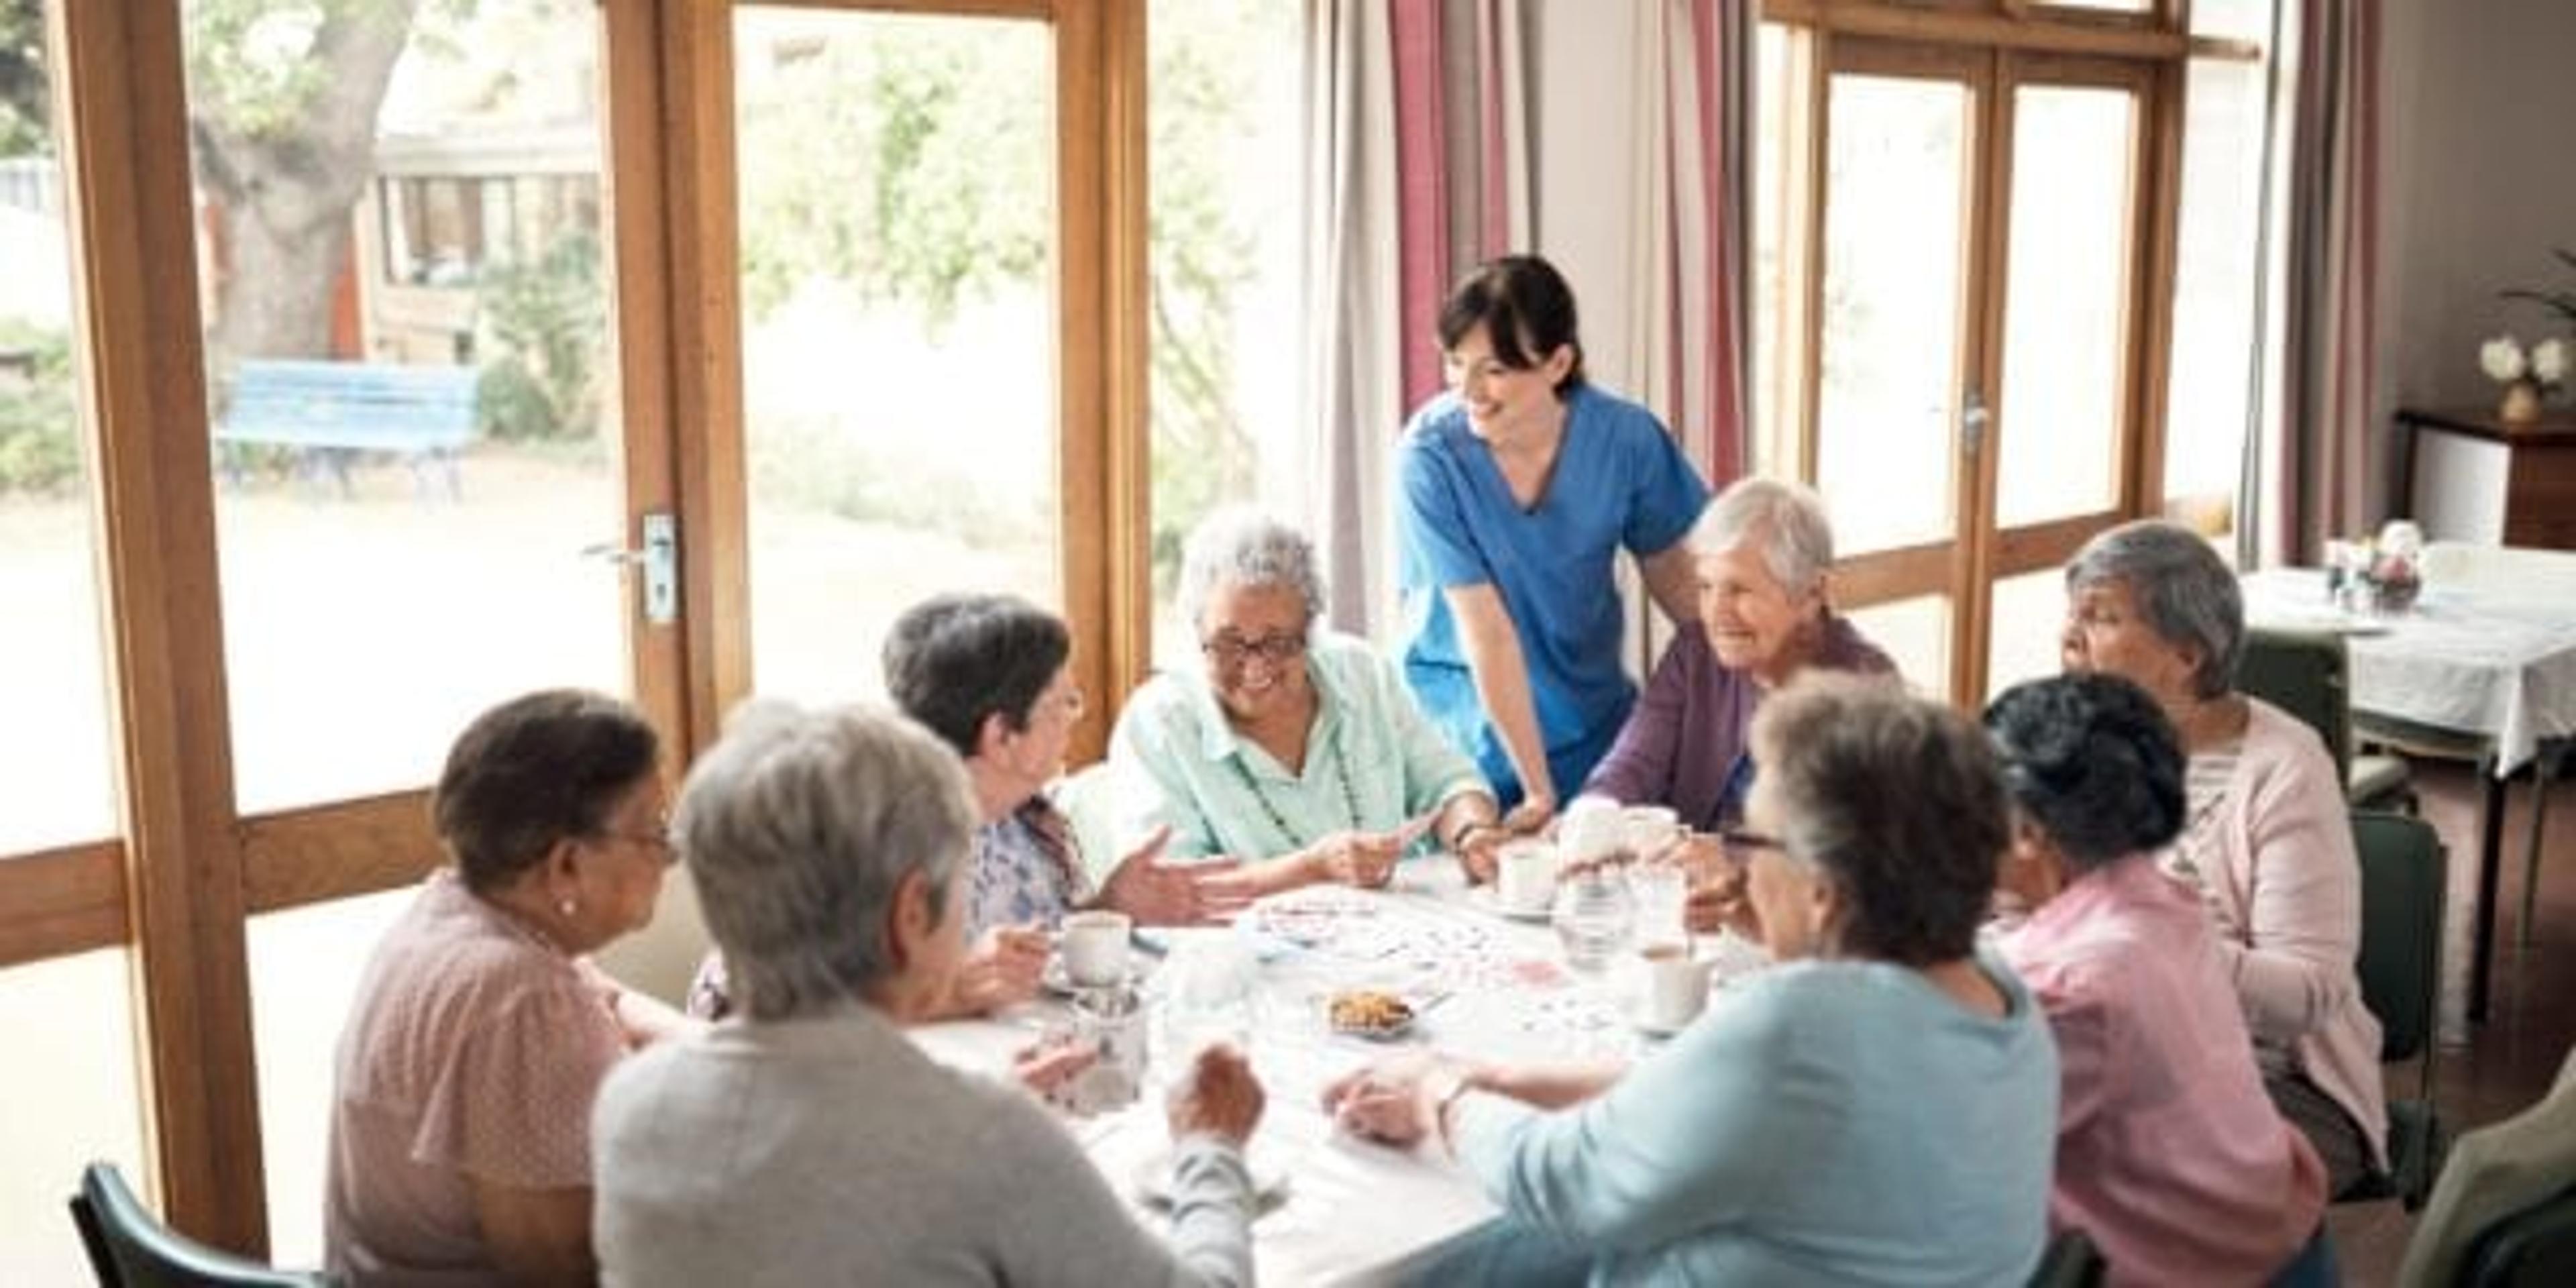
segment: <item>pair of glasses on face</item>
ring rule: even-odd
[[[1749,856],[1756,851],[1767,850],[1786,852],[1785,844],[1777,838],[1764,833],[1743,828],[1725,828],[1716,833],[1716,839],[1726,852],[1739,856]]]
[[[1219,634],[1201,643],[1203,654],[1220,668],[1233,669],[1244,665],[1251,659],[1257,657],[1275,667],[1284,665],[1303,655],[1309,645],[1305,633],[1273,633],[1250,639],[1229,632]]]
[[[649,850],[665,864],[676,862],[678,855],[676,840],[667,821],[660,821],[647,830],[629,832],[604,830],[593,834],[594,838],[603,841],[631,844]]]

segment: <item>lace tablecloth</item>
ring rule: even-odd
[[[1408,1264],[1493,1218],[1497,1211],[1471,1179],[1435,1146],[1405,1153],[1338,1132],[1320,1108],[1321,1088],[1350,1068],[1413,1044],[1489,1059],[1565,1059],[1639,1053],[1653,1043],[1625,1019],[1635,982],[1618,970],[1595,980],[1566,972],[1554,932],[1545,922],[1508,919],[1464,889],[1453,860],[1437,857],[1407,862],[1387,892],[1324,889],[1296,892],[1252,911],[1239,931],[1182,931],[1180,935],[1243,934],[1262,959],[1251,1056],[1268,1094],[1266,1114],[1250,1151],[1256,1174],[1286,1172],[1286,1198],[1256,1219],[1258,1275],[1263,1283],[1374,1283],[1399,1279]],[[1139,1203],[1137,1174],[1169,1149],[1159,1083],[1129,1111],[1066,1123],[1115,1189]],[[1054,1004],[1037,1004],[987,1020],[927,1026],[915,1037],[936,1059],[991,1072],[1062,1019]],[[1382,1043],[1334,1034],[1324,1020],[1324,1000],[1349,986],[1391,990],[1412,1000],[1420,1016],[1401,1043]],[[1760,966],[1760,951],[1736,939],[1701,939],[1701,951],[1720,960],[1712,1007],[1725,1004],[1724,983]]]

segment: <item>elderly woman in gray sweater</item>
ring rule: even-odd
[[[1173,1234],[1168,1246],[1138,1226],[1067,1133],[1023,1090],[933,1064],[900,1030],[939,1006],[964,955],[964,868],[976,812],[957,758],[923,729],[896,716],[855,708],[816,712],[769,706],[748,709],[690,774],[675,827],[711,933],[729,961],[738,1014],[701,1037],[626,1063],[601,1093],[594,1118],[597,1244],[606,1283],[642,1285],[985,1284],[1249,1284],[1251,1191],[1241,1152],[1263,1111],[1263,1093],[1239,1054],[1212,1048],[1167,1105],[1175,1153]]]

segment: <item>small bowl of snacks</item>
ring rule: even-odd
[[[1417,1018],[1414,1008],[1402,998],[1390,992],[1372,989],[1353,989],[1334,994],[1327,1002],[1327,1020],[1333,1032],[1378,1041],[1393,1041],[1410,1032]]]

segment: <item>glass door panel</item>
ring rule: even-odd
[[[271,1256],[278,1265],[321,1265],[328,1135],[335,1091],[335,1051],[366,962],[393,921],[419,896],[417,887],[406,887],[254,917],[245,935],[254,1007],[254,1041]]]
[[[1948,595],[1928,595],[1892,601],[1852,610],[1846,614],[1857,632],[1888,654],[1911,691],[1946,701],[1952,697],[1952,654],[1955,617],[1954,602]]]
[[[2186,109],[2165,423],[2164,498],[2167,508],[2213,534],[2230,530],[2247,435],[2254,418],[2258,344],[2255,307],[2259,292],[2267,68],[2260,63],[2195,58],[2187,70]]]
[[[741,7],[734,17],[753,666],[758,691],[813,701],[881,697],[878,646],[895,615],[934,592],[1001,591],[1059,608],[1054,268],[1055,158],[1053,31],[1039,21]]]
[[[581,553],[625,532],[602,177],[598,10],[586,5],[401,6],[396,24],[324,22],[327,7],[186,1],[188,97],[195,151],[208,383],[219,489],[216,508],[235,772],[241,806],[256,811],[427,785],[453,735],[481,708],[535,686],[627,689],[626,598],[616,566]]]
[[[64,1206],[86,1163],[103,1160],[115,1163],[138,1192],[148,1185],[129,952],[115,947],[0,969],[0,1028],[17,1048],[1,1096],[0,1131],[0,1217],[0,1284],[79,1284],[93,1281],[86,1253]]]
[[[1948,541],[1958,533],[1958,423],[1967,311],[1964,290],[1972,205],[1975,91],[1960,81],[1837,72],[1829,83],[1819,398],[1815,426],[1818,487],[1828,502],[1840,553],[1849,555]]]
[[[81,343],[74,325],[73,270],[61,152],[46,117],[16,115],[0,104],[0,623],[0,709],[9,712],[8,732],[0,735],[0,783],[6,783],[7,809],[0,809],[0,857],[107,838],[119,831],[105,650],[93,528],[90,445],[80,393]],[[23,17],[37,46],[19,67],[34,78],[28,88],[39,103],[48,91],[44,3]],[[22,1281],[6,1273],[8,1253],[0,1250],[0,1280]]]
[[[2009,235],[1997,443],[1999,475],[1995,522],[2002,528],[2113,510],[2118,504],[2129,356],[2127,349],[2138,128],[2137,97],[2125,89],[2024,85],[2014,91]]]
[[[2062,668],[2059,642],[2066,611],[2064,570],[2052,567],[1995,581],[1990,596],[1991,643],[1985,697],[1990,698],[2016,682],[2058,674]]]

